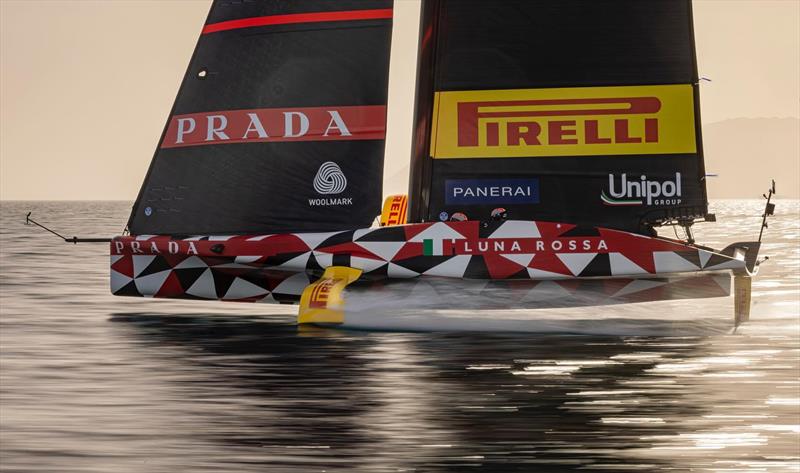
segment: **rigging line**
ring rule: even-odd
[[[30,218],[32,211],[27,213],[26,218],[26,224],[33,224],[53,234],[66,241],[68,240],[67,238],[60,234],[42,225]]]

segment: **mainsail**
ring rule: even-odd
[[[337,230],[369,225],[380,212],[392,10],[392,0],[310,0],[299,2],[264,0],[258,2],[214,0],[160,142],[128,222],[130,233],[173,235],[266,233]]]
[[[423,0],[415,131],[409,199],[410,221],[444,220],[458,211],[475,220],[487,219],[494,208],[504,207],[510,219],[549,220],[638,231],[669,222],[686,222],[706,216],[707,206],[700,127],[696,63],[690,0],[651,1],[631,0]]]

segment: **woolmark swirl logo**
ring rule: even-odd
[[[316,192],[323,195],[340,194],[347,188],[347,180],[344,174],[336,162],[329,161],[323,163],[318,170],[313,182],[313,186]]]

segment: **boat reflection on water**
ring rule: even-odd
[[[168,383],[174,377],[175,398],[169,400],[170,409],[189,412],[200,427],[192,432],[199,442],[218,452],[239,452],[230,461],[288,469],[398,471],[411,469],[460,471],[471,466],[506,471],[601,469],[669,469],[671,458],[642,459],[624,452],[651,448],[653,436],[680,437],[681,424],[664,421],[670,416],[701,418],[712,406],[686,400],[686,389],[656,371],[666,359],[675,364],[710,355],[696,337],[640,337],[512,334],[363,332],[320,328],[299,329],[286,317],[277,320],[194,314],[177,316],[148,313],[117,313],[112,318],[122,340],[131,339],[146,356],[156,357]]]

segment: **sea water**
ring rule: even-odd
[[[658,311],[664,330],[646,323],[621,323],[608,307],[593,310],[599,322],[576,331],[543,330],[539,333],[507,333],[483,314],[463,310],[458,324],[440,332],[422,320],[407,331],[300,330],[293,324],[297,307],[112,297],[108,288],[108,247],[104,244],[67,245],[43,230],[23,224],[26,213],[68,236],[112,236],[122,231],[130,202],[2,202],[0,234],[0,470],[11,472],[188,472],[519,471],[796,471],[800,470],[800,206],[798,201],[779,200],[760,254],[770,256],[753,284],[752,320],[732,331],[730,297]],[[764,201],[712,201],[719,222],[695,226],[698,242],[717,248],[757,236]],[[718,324],[692,325],[713,311]]]

